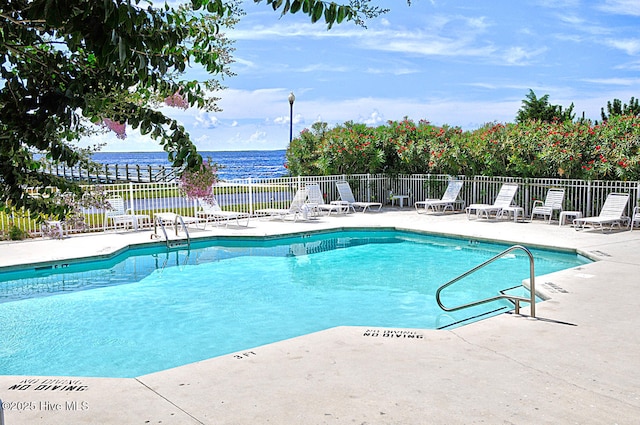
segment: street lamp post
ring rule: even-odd
[[[288,99],[290,106],[290,132],[289,143],[290,145],[292,141],[293,129],[293,105],[295,100],[295,96],[292,91],[288,97]]]

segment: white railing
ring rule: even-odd
[[[258,208],[284,208],[288,207],[297,189],[309,183],[319,183],[327,202],[339,199],[335,183],[342,180],[348,180],[357,200],[374,201],[390,204],[392,194],[408,196],[408,204],[429,198],[440,198],[452,176],[442,175],[399,175],[395,176],[364,174],[354,175],[307,176],[260,179],[243,179],[221,182],[215,186],[215,195],[223,210],[252,213]],[[548,188],[565,188],[565,210],[580,211],[586,216],[597,215],[608,194],[612,192],[630,193],[630,201],[627,207],[629,217],[640,198],[640,187],[638,181],[592,181],[536,178],[531,179],[477,176],[456,176],[465,182],[459,197],[466,203],[492,203],[502,184],[508,182],[517,182],[520,186],[513,202],[523,208],[528,213],[535,199],[544,199]],[[122,196],[127,207],[137,214],[147,214],[153,223],[153,215],[162,212],[175,212],[185,216],[194,216],[198,207],[196,202],[185,197],[181,192],[177,182],[105,184],[101,185],[107,196]],[[40,227],[27,211],[10,215],[0,213],[0,232],[6,236],[12,226],[16,226],[34,235],[40,235]],[[104,209],[90,208],[83,210],[84,226],[76,229],[68,229],[69,233],[103,230]]]

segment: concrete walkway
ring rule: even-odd
[[[379,329],[340,327],[132,379],[58,377],[0,376],[0,397],[4,404],[4,424],[458,424],[637,424],[640,417],[640,231],[618,231],[607,234],[539,223],[468,221],[464,215],[417,215],[415,210],[395,208],[373,213],[326,217],[310,223],[252,221],[248,228],[230,227],[193,232],[192,236],[231,235],[268,235],[347,227],[394,227],[535,246],[547,246],[575,250],[600,261],[537,278],[538,289],[551,299],[537,304],[538,320],[509,313],[451,330]],[[0,268],[93,255],[108,256],[128,245],[150,242],[150,231],[80,236],[59,240],[34,240],[18,243],[0,242]]]

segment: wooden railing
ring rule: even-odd
[[[177,178],[177,169],[160,165],[131,165],[105,164],[98,167],[90,169],[79,166],[69,167],[61,165],[47,165],[42,171],[73,181],[89,183],[95,183],[108,184],[132,182],[137,183],[164,182],[174,182]]]

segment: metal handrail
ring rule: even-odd
[[[155,227],[156,230],[158,226],[158,224],[164,235],[166,244],[168,248],[169,244],[169,240],[164,224],[163,220],[159,217],[155,217],[154,221]],[[158,237],[156,231],[155,235],[157,235],[154,237]],[[154,236],[153,234],[152,237]]]
[[[178,222],[180,222],[180,224],[186,235],[187,241],[187,246],[190,247],[190,237],[187,226],[186,225],[182,216],[181,215],[177,215],[175,219],[174,226],[175,226],[176,236],[178,236]]]
[[[440,308],[445,311],[455,311],[474,306],[501,299],[508,299],[514,302],[516,307],[515,310],[516,314],[519,314],[521,300],[522,301],[530,303],[530,307],[531,317],[535,317],[535,282],[534,259],[532,254],[526,247],[519,245],[514,245],[498,254],[490,259],[464,273],[441,286],[436,292],[436,300]],[[442,290],[475,272],[507,254],[518,249],[522,250],[529,256],[530,274],[530,298],[504,294],[461,305],[456,307],[446,307],[441,303],[440,294]]]
[[[190,248],[190,235],[187,227],[182,216],[176,215],[174,222],[174,228],[177,237],[179,234],[179,230],[178,226],[180,225],[184,231],[186,235],[187,247]],[[156,230],[158,226],[158,224],[164,235],[167,248],[171,248],[171,242],[166,231],[165,227],[164,222],[160,217],[155,217],[155,224]],[[156,234],[157,236],[157,230]]]

